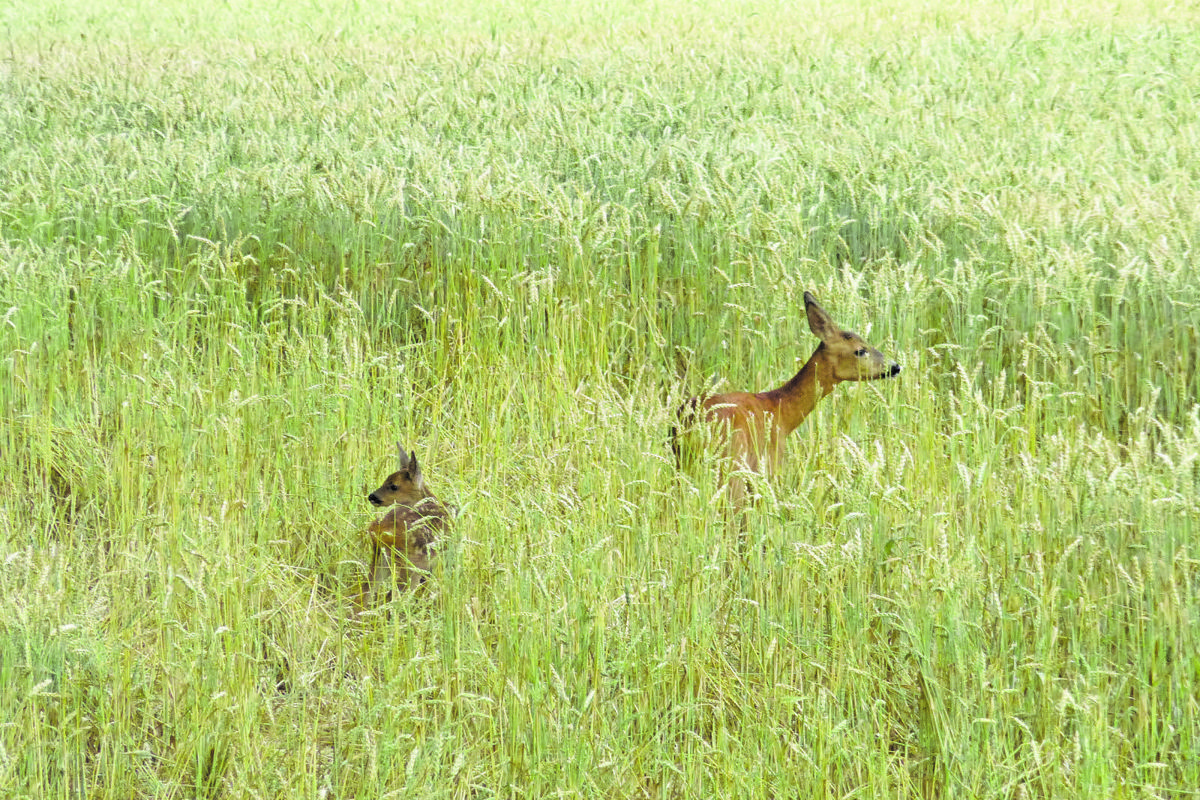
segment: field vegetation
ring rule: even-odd
[[[0,796],[8,798],[847,798],[1185,798],[1200,788],[1200,13],[1190,4],[1029,2],[634,2],[197,3],[15,0],[0,11],[0,572]],[[817,345],[803,316],[803,291],[904,366],[899,380],[839,387],[791,438],[786,469],[757,496],[742,533],[726,524],[713,469],[677,474],[665,435],[680,399],[710,388],[769,389],[789,378]],[[429,589],[355,620],[348,607],[366,568],[367,493],[394,467],[396,440],[415,450],[431,488],[459,511]]]

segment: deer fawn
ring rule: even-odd
[[[392,474],[367,498],[374,506],[391,508],[366,529],[373,550],[368,576],[361,589],[358,601],[360,611],[376,605],[381,595],[386,599],[394,587],[405,589],[421,584],[429,571],[434,554],[430,547],[449,525],[450,511],[426,487],[415,453],[409,454],[399,444],[399,470]]]
[[[827,395],[842,381],[858,381],[894,377],[900,372],[900,366],[869,345],[858,335],[840,328],[809,292],[804,292],[804,300],[810,329],[821,341],[814,353],[794,377],[778,389],[756,393],[732,392],[687,399],[678,410],[679,425],[671,427],[671,441],[677,462],[681,467],[686,443],[680,440],[701,421],[714,425],[712,442],[721,449],[724,470],[734,473],[727,476],[730,499],[735,509],[741,509],[746,491],[745,479],[737,472],[753,472],[769,475],[777,471],[783,459],[785,439],[811,412],[819,399]]]

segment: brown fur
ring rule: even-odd
[[[791,380],[777,389],[757,393],[732,392],[689,398],[678,408],[679,425],[671,428],[671,442],[678,463],[682,464],[688,432],[700,427],[701,421],[712,425],[710,445],[719,448],[725,472],[746,471],[769,475],[777,471],[782,463],[786,437],[811,413],[817,401],[831,392],[838,383],[893,377],[900,372],[900,366],[852,332],[841,329],[808,291],[803,297],[810,329],[822,341],[811,358]],[[730,498],[735,507],[741,507],[746,491],[745,481],[739,475],[727,475]]]
[[[430,571],[434,557],[432,546],[448,527],[451,513],[426,487],[415,453],[409,454],[399,446],[400,469],[389,476],[368,498],[373,505],[391,508],[366,528],[372,551],[371,565],[358,600],[359,611],[373,607],[389,596],[393,588],[405,590],[421,584]]]

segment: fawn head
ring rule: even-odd
[[[415,504],[429,495],[424,483],[423,477],[415,453],[407,453],[403,447],[398,444],[399,458],[399,470],[389,475],[382,485],[368,496],[368,500],[375,506],[387,506],[399,504],[411,505]]]
[[[901,369],[899,364],[889,359],[855,333],[841,329],[817,302],[811,293],[806,291],[804,295],[807,316],[811,330],[822,342],[816,354],[827,364],[834,382],[871,380],[897,376]]]

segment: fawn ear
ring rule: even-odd
[[[410,460],[410,456],[405,450],[402,444],[397,443],[399,468],[402,471],[408,467]]]
[[[421,470],[414,451],[413,451],[407,464],[403,469],[406,470],[412,482],[418,487],[422,486],[423,480]]]
[[[804,296],[807,317],[812,333],[823,341],[830,339],[840,332],[839,328],[833,321],[827,312],[819,305],[811,292],[805,291]]]

